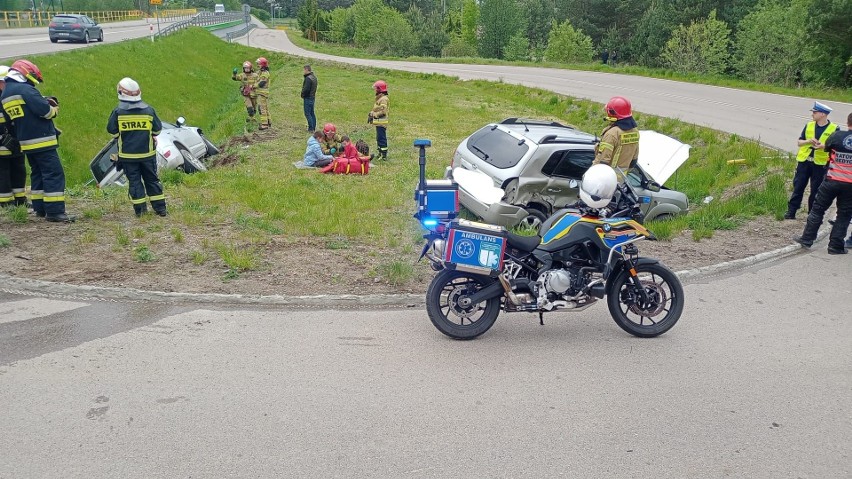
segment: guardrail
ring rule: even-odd
[[[60,12],[48,11],[0,11],[0,28],[14,28],[47,26],[54,15],[61,14],[79,14],[86,15],[100,23],[145,19],[147,15],[142,10],[114,11],[64,11]],[[150,18],[171,19],[193,16],[197,13],[197,9],[182,9],[178,10],[162,10],[154,13]]]
[[[253,29],[258,27],[253,22],[242,29],[238,31],[232,32],[228,32],[226,35],[226,40],[230,43],[236,38],[241,37],[247,34]]]
[[[240,12],[230,12],[215,14],[208,12],[200,12],[191,18],[186,20],[174,23],[160,31],[156,36],[165,36],[190,26],[199,26],[206,27],[236,22],[245,22],[245,15]]]

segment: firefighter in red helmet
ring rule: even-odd
[[[65,205],[65,174],[57,151],[59,131],[55,128],[53,120],[58,114],[59,104],[55,97],[43,97],[35,87],[44,81],[42,74],[38,67],[30,61],[21,59],[13,62],[5,79],[5,85],[1,98],[6,121],[13,125],[12,132],[31,167],[31,201],[35,214],[51,222],[72,222],[75,218],[66,214]]]
[[[270,80],[269,61],[264,57],[260,57],[256,61],[259,70],[258,75],[256,89],[256,98],[258,113],[260,120],[259,130],[267,129],[271,126],[271,122],[268,107],[268,103]]]
[[[637,124],[632,115],[632,107],[629,101],[623,97],[617,96],[610,99],[604,107],[607,121],[611,122],[602,132],[600,141],[597,146],[594,164],[602,163],[617,169],[617,173],[620,169],[619,178],[623,180],[622,174],[626,174],[635,164],[638,159],[639,149],[639,132],[637,128]]]
[[[245,61],[242,66],[242,72],[239,72],[238,68],[234,68],[232,72],[232,80],[241,82],[240,92],[243,97],[247,111],[248,116],[246,120],[247,123],[256,121],[255,115],[257,111],[257,93],[256,89],[258,77],[257,73],[253,69],[253,65],[251,61]]]
[[[0,108],[0,207],[10,207],[26,205],[26,171],[25,158],[21,151],[19,143],[14,135],[12,122],[6,120],[6,116]],[[0,65],[0,94],[5,86],[5,78],[9,71],[9,66]]]
[[[326,123],[323,128],[323,136],[320,143],[323,154],[336,156],[342,153],[342,137],[337,133],[336,126],[332,123]]]
[[[387,160],[388,147],[386,131],[388,125],[389,107],[388,89],[386,81],[378,80],[372,85],[375,92],[375,102],[373,107],[368,116],[368,122],[373,124],[376,129],[376,136],[378,151],[382,160]]]

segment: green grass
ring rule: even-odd
[[[18,206],[14,207],[9,207],[5,208],[5,215],[9,218],[11,222],[18,224],[26,224],[29,220],[29,216],[28,209],[23,206]]]
[[[137,262],[144,263],[151,262],[156,259],[154,253],[150,250],[148,246],[143,244],[138,246],[134,248],[133,253],[134,258]]]
[[[5,248],[11,246],[11,240],[6,236],[2,234],[0,234],[0,248]]]
[[[314,42],[303,37],[298,29],[287,29],[287,35],[296,46],[308,50],[338,56],[370,59],[416,61],[435,63],[449,63],[527,66],[624,74],[688,82],[804,97],[821,98],[835,101],[852,102],[852,90],[840,88],[807,87],[795,88],[745,81],[734,77],[718,75],[714,76],[681,73],[661,68],[654,68],[623,64],[617,66],[605,65],[596,61],[589,63],[575,63],[569,64],[550,62],[510,61],[477,57],[459,57],[447,58],[425,57],[409,57],[405,58],[389,56],[376,55],[367,50],[350,45],[322,42]]]

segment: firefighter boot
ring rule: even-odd
[[[140,217],[147,212],[147,205],[145,204],[135,204],[134,207],[135,217]]]

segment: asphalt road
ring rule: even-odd
[[[583,98],[603,103],[613,96],[621,95],[630,99],[636,111],[682,120],[755,139],[781,150],[792,152],[797,151],[796,141],[805,123],[811,119],[810,110],[815,99],[772,94],[626,75],[529,67],[430,63],[345,58],[308,51],[291,44],[284,31],[262,28],[252,31],[249,37],[252,46],[310,58],[413,72],[445,74],[465,80],[482,79],[541,88],[574,97]],[[852,113],[852,104],[818,99],[834,108],[833,120],[844,125],[847,114]]]
[[[371,311],[306,311],[202,307],[0,295],[0,477],[558,477],[665,477],[835,478],[852,476],[852,321],[852,258],[827,256],[823,243],[818,250],[738,274],[686,285],[687,304],[681,321],[667,335],[646,341],[626,335],[611,321],[603,303],[580,313],[552,313],[540,327],[536,315],[502,315],[491,332],[472,342],[449,341],[434,329],[422,309]]]
[[[60,42],[53,44],[49,41],[47,26],[30,28],[0,29],[0,60],[9,59],[15,59],[32,55],[59,52],[81,48],[90,48],[105,44],[148,36],[158,31],[157,21],[138,20],[132,21],[109,23],[103,23],[104,43],[93,42],[88,44],[80,43]],[[161,19],[159,27],[164,28],[172,23]]]

